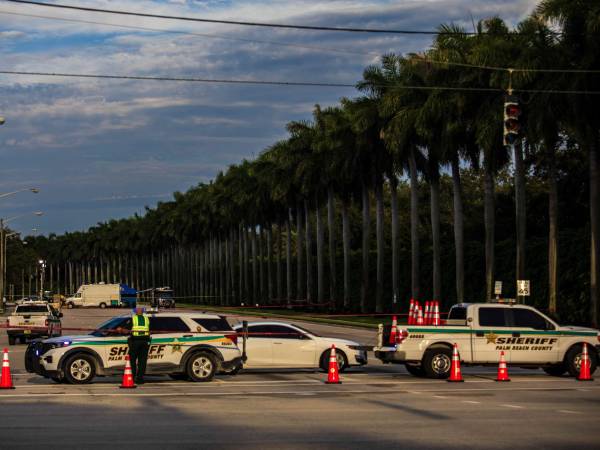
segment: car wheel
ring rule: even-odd
[[[348,361],[346,356],[344,352],[336,349],[336,357],[338,365],[338,371],[341,373],[345,371],[348,367]],[[329,366],[330,350],[325,350],[321,356],[320,363],[320,369],[324,372],[328,372]]]
[[[185,373],[172,373],[174,374],[169,374],[169,377],[174,380],[179,381],[185,381],[189,379],[188,375]]]
[[[405,364],[405,367],[408,373],[416,377],[424,377],[425,373],[421,366],[422,365],[419,365]]]
[[[99,306],[101,309],[105,309],[107,307],[106,303],[100,303]]]
[[[70,303],[67,303],[67,307],[68,309],[72,309],[74,308],[74,304],[72,302],[68,302]]]
[[[545,367],[543,367],[544,372],[545,372],[549,375],[557,377],[563,376],[567,369],[564,364],[558,364],[560,365],[556,365]]]
[[[446,347],[429,348],[425,353],[422,360],[421,366],[424,373],[428,378],[440,379],[444,379],[449,377],[452,359],[452,350]]]
[[[8,336],[8,341],[11,346],[16,344],[16,338],[13,336]]]
[[[565,363],[567,370],[571,376],[575,377],[579,375],[580,370],[583,346],[579,344],[570,348],[567,352],[565,358]],[[590,369],[590,374],[593,374],[598,364],[598,356],[595,350],[591,349],[588,343],[588,353],[590,360],[591,364]]]
[[[187,364],[187,373],[191,381],[200,382],[207,382],[212,380],[217,370],[217,362],[215,357],[213,354],[206,352],[198,352],[191,356]]]
[[[95,362],[92,356],[85,354],[75,354],[67,359],[64,365],[64,372],[65,380],[70,384],[86,384],[91,382],[95,375]]]

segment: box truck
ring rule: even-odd
[[[65,303],[68,308],[81,307],[98,307],[102,308],[111,307],[135,307],[137,292],[136,290],[124,284],[108,284],[101,283],[97,284],[83,284],[74,295],[66,299]]]

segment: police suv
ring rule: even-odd
[[[500,352],[504,351],[506,360],[509,364],[520,367],[543,368],[549,375],[560,376],[567,372],[572,376],[579,374],[583,344],[587,342],[591,365],[591,374],[597,368],[600,351],[600,332],[596,329],[560,325],[534,308],[519,304],[486,303],[478,304],[463,303],[452,306],[447,320],[442,326],[424,325],[409,325],[399,331],[395,343],[390,343],[390,327],[379,326],[378,345],[374,347],[374,356],[385,363],[404,364],[408,372],[416,376],[426,376],[432,378],[447,378],[450,372],[453,344],[457,343],[462,363],[469,365],[498,365]]]
[[[151,339],[148,356],[147,375],[166,374],[175,379],[188,379],[194,381],[210,381],[218,371],[232,371],[242,366],[241,353],[237,346],[237,335],[223,316],[201,313],[149,313]],[[128,352],[127,340],[132,324],[131,314],[112,318],[101,325],[88,335],[66,336],[32,342],[28,347],[25,356],[25,364],[28,372],[38,374],[58,382],[65,382],[73,384],[83,384],[91,382],[95,376],[104,376],[122,374],[125,366],[125,356]]]

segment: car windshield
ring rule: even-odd
[[[128,332],[131,327],[131,317],[116,317],[108,320],[97,327],[97,329],[91,332],[90,335],[98,337],[102,337],[114,335],[128,334]],[[123,329],[122,332],[117,330],[119,329]]]

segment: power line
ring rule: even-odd
[[[58,77],[75,78],[153,81],[193,82],[200,83],[225,84],[254,85],[280,86],[297,87],[329,87],[356,88],[356,84],[342,83],[291,81],[245,80],[187,77],[174,77],[119,75],[99,74],[64,73],[24,71],[18,71],[0,70],[0,74],[9,75]],[[375,84],[371,87],[385,87],[401,89],[446,91],[481,92],[505,92],[504,89],[496,88],[449,86],[418,86],[394,84]],[[513,92],[559,94],[599,95],[600,91],[558,90],[518,89],[513,89]]]
[[[106,22],[85,20],[33,14],[0,11],[0,14],[20,16],[77,23],[89,24],[136,30],[185,35],[252,43],[256,43],[328,52],[381,57],[381,54],[376,52],[364,52],[347,49],[340,49],[302,44],[280,42],[276,41],[241,38],[219,35],[177,30],[169,30],[163,29],[130,25],[114,24]],[[507,67],[483,65],[420,58],[411,60],[417,62],[485,70],[500,71],[520,73],[577,73],[581,74],[590,73],[600,73],[600,70],[580,69],[511,68]]]
[[[484,33],[423,30],[384,29],[364,28],[321,26],[299,25],[275,23],[271,23],[217,19],[154,14],[128,11],[104,9],[70,5],[56,4],[26,0],[3,0],[8,2],[54,8],[113,14],[142,17],[207,23],[257,27],[278,28],[320,31],[348,32],[365,33],[394,34],[427,35],[465,35],[486,34]]]
[[[382,54],[375,52],[364,52],[347,49],[340,49],[292,43],[232,37],[220,35],[192,32],[188,31],[174,30],[128,25],[114,24],[106,22],[85,20],[33,14],[0,11],[0,14],[29,17],[36,18],[54,20],[67,22],[88,24],[106,26],[127,29],[165,33],[187,35],[217,39],[229,40],[242,42],[263,44],[290,47],[328,52],[370,56],[379,56]]]

